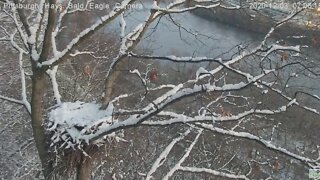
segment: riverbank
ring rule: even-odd
[[[216,21],[228,24],[239,28],[258,33],[266,33],[276,24],[278,20],[273,17],[261,12],[248,9],[235,10],[231,10],[219,7],[212,9],[199,9],[192,11],[193,14],[200,17],[210,21]],[[311,26],[307,24],[302,23],[300,19],[290,21],[275,30],[273,37],[277,39],[282,39],[286,41],[308,45],[312,47],[320,47],[320,28],[316,26]],[[288,14],[279,11],[277,19],[284,19]],[[269,13],[274,13],[273,11]]]

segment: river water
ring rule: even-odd
[[[229,59],[234,54],[238,52],[237,46],[252,48],[263,40],[265,34],[260,34],[244,30],[217,22],[204,19],[189,13],[184,13],[182,14],[178,14],[164,17],[159,21],[154,22],[150,27],[151,27],[144,37],[144,40],[139,44],[138,49],[143,50],[145,49],[152,50],[152,54],[157,55],[195,56],[218,57],[225,59]],[[320,96],[320,92],[319,79],[314,77],[312,78],[306,77],[302,75],[288,82],[288,87],[305,87],[309,92]],[[146,9],[138,10],[126,15],[127,31],[131,30],[138,24],[144,21],[145,17],[150,13]],[[309,48],[303,48],[303,56],[308,55],[307,64],[320,65],[320,53],[317,49]],[[104,29],[107,33],[111,29],[118,33],[119,25],[117,20],[109,26]],[[290,68],[282,73],[283,78],[285,78],[298,70],[294,68]],[[197,65],[192,64],[190,65],[185,65],[182,67],[191,67],[198,68]],[[161,63],[164,67],[168,66],[168,62]],[[176,25],[181,25],[181,28],[180,28]],[[201,64],[202,66],[206,64]]]
[[[218,57],[224,59],[229,59],[239,51],[239,47],[244,48],[251,49],[263,40],[265,34],[260,34],[240,29],[236,27],[204,19],[190,13],[181,13],[163,17],[151,24],[149,29],[146,33],[136,49],[141,53],[163,56],[171,55],[180,56],[195,56]],[[287,91],[292,93],[296,89],[304,90],[312,94],[320,96],[320,85],[318,77],[314,77],[311,73],[306,71],[300,75],[287,81],[281,83],[288,83]],[[150,4],[144,3],[144,8],[131,11],[125,15],[126,25],[127,25],[126,32],[127,33],[134,29],[137,25],[143,22],[149,13]],[[194,73],[201,66],[207,67],[208,63],[194,64],[179,64],[166,61],[158,61],[157,68],[164,71],[170,69],[179,72],[189,69],[187,73]],[[302,56],[307,57],[301,61],[312,68],[320,65],[320,53],[317,49],[309,48],[303,48],[303,52]],[[111,36],[120,39],[119,19],[116,19],[100,31],[107,36]],[[259,67],[256,60],[242,62],[238,66],[247,71],[254,73]],[[78,31],[83,26],[87,27],[87,22],[94,23],[97,19],[92,17],[80,22],[76,19],[70,18],[67,22],[72,22]],[[290,67],[281,72],[279,76],[285,79],[289,76],[299,72],[300,68]],[[62,33],[64,44],[69,42],[71,37],[70,32]],[[276,59],[280,57],[274,54],[271,58]],[[279,66],[284,64],[279,61]],[[73,35],[77,34],[72,30]],[[318,69],[317,73],[320,73]],[[171,78],[174,79],[173,75]]]

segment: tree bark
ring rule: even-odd
[[[49,142],[47,142],[47,138],[43,120],[43,99],[46,88],[46,74],[45,69],[38,67],[37,63],[41,63],[45,61],[49,56],[51,48],[51,37],[53,30],[55,26],[56,13],[56,9],[52,8],[49,8],[48,22],[45,30],[44,37],[41,54],[39,60],[37,61],[31,57],[32,69],[33,74],[32,77],[32,89],[31,110],[32,126],[33,130],[33,134],[40,159],[41,161],[43,174],[46,180],[53,179],[54,175],[53,170],[53,165],[52,160],[50,156],[49,149]],[[50,7],[56,4],[56,0],[50,0],[49,3]],[[22,24],[27,24],[26,22]]]
[[[33,71],[32,82],[32,90],[31,109],[31,113],[33,133],[34,138],[42,166],[43,174],[46,180],[48,180],[52,179],[53,175],[53,166],[51,158],[50,160],[49,150],[49,146],[46,140],[46,135],[44,126],[43,121],[43,99],[46,87],[46,76],[44,72],[39,70],[35,67]]]
[[[106,79],[105,84],[105,91],[104,95],[103,104],[105,105],[105,109],[106,108],[108,104],[111,99],[113,92],[113,88],[117,78],[120,74],[120,73],[119,69],[118,71],[113,69],[110,71],[112,71],[110,77]],[[122,62],[118,63],[121,64],[122,64]]]
[[[127,61],[125,61],[126,56],[121,56],[118,61],[111,70],[110,75],[109,77],[105,79],[105,88],[104,95],[102,99],[102,105],[103,103],[102,109],[103,109],[107,108],[108,104],[111,99],[113,93],[113,89],[117,79],[120,75],[122,70],[126,69],[127,63]]]
[[[81,152],[80,153],[80,160],[77,165],[76,170],[76,180],[89,180],[91,172],[91,160],[87,157]],[[85,147],[83,149],[85,152],[87,148]]]

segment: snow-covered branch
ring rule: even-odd
[[[260,84],[266,87],[271,90],[271,91],[276,93],[287,100],[288,102],[292,102],[293,105],[296,105],[302,108],[303,109],[313,113],[317,115],[320,115],[320,112],[317,110],[313,108],[303,105],[302,105],[297,101],[296,97],[293,97],[294,98],[287,96],[289,95],[286,95],[280,90],[276,88],[272,87],[272,85],[271,84],[264,81],[258,81],[256,82],[258,83],[253,85],[258,86]],[[313,95],[314,97],[318,97],[317,95]],[[295,93],[295,96],[297,96],[298,93]]]
[[[14,39],[14,37],[17,32],[18,31],[14,31],[10,36],[10,40],[11,46],[17,50],[19,54],[18,57],[19,70],[20,70],[21,91],[22,101],[28,112],[31,114],[31,106],[27,99],[26,81],[25,72],[23,66],[23,56],[24,54],[28,54],[28,52],[24,51],[24,49],[20,47]]]
[[[107,15],[103,16],[95,23],[91,26],[90,27],[85,29],[81,32],[72,40],[70,42],[66,47],[65,49],[60,52],[55,53],[57,55],[52,58],[38,65],[43,66],[53,66],[57,65],[63,61],[64,59],[63,57],[67,55],[73,47],[80,43],[80,42],[91,34],[104,26],[113,20],[125,10],[128,5],[132,3],[136,0],[126,0],[121,2],[121,5],[114,9],[109,13]]]
[[[47,72],[51,80],[52,85],[53,89],[54,95],[56,102],[58,105],[61,104],[61,96],[59,92],[58,85],[56,77],[57,72],[58,68],[58,66],[55,66],[52,70],[48,69]]]
[[[196,173],[206,173],[211,174],[215,176],[218,176],[231,179],[242,179],[249,180],[249,178],[244,175],[237,175],[223,172],[219,171],[206,168],[190,167],[180,167],[179,170],[182,171]]]
[[[181,84],[170,90],[166,93],[156,99],[148,105],[141,109],[144,114],[132,115],[125,120],[112,124],[107,123],[103,123],[98,126],[93,127],[91,126],[85,127],[77,137],[76,135],[76,141],[78,142],[82,140],[88,142],[99,138],[105,135],[116,131],[124,128],[128,128],[139,124],[144,122],[150,117],[162,111],[162,109],[180,99],[191,96],[195,95],[202,92],[221,92],[236,91],[245,88],[250,85],[272,72],[271,70],[264,72],[261,74],[247,79],[248,83],[241,82],[234,84],[226,84],[222,86],[217,86],[214,84],[209,83],[200,85],[194,84],[193,88],[188,87],[184,88],[186,86],[190,83]],[[194,122],[203,120],[208,121],[218,121],[237,120],[242,118],[251,114],[273,114],[285,111],[289,107],[293,105],[293,102],[290,101],[286,106],[279,107],[279,109],[273,110],[266,110],[252,109],[242,113],[235,115],[224,117],[202,116],[197,116],[188,120],[185,116],[179,116],[178,118],[172,119],[167,122],[163,121],[166,124],[184,122]],[[95,129],[94,134],[92,131],[88,132],[85,129],[91,129],[93,128]],[[98,122],[104,122],[103,118]],[[106,117],[105,120],[109,119],[111,117]],[[57,117],[51,117],[54,119]]]
[[[170,144],[166,147],[155,161],[152,166],[149,172],[147,173],[146,180],[150,180],[152,178],[152,174],[165,162],[167,157],[176,143],[177,143],[183,139],[189,134],[190,134],[191,130],[192,129],[188,129],[185,133],[181,134],[180,136],[172,140]]]
[[[165,180],[169,179],[176,171],[180,170],[182,164],[190,154],[193,148],[198,141],[199,138],[203,131],[201,128],[199,131],[198,129],[198,133],[194,140],[186,150],[184,155],[183,156],[175,165],[175,166],[170,169],[170,171],[162,178]]]
[[[26,81],[24,68],[23,67],[23,52],[20,52],[19,55],[19,64],[21,79],[21,86],[22,90],[21,94],[22,96],[22,100],[26,108],[31,115],[31,106],[27,99],[27,98]]]
[[[28,48],[28,34],[27,34],[23,31],[22,26],[29,27],[26,24],[26,22],[22,23],[24,22],[20,23],[20,21],[18,19],[17,15],[21,17],[20,18],[24,19],[25,18],[23,14],[19,14],[17,9],[14,5],[14,7],[12,7],[11,12],[12,10],[12,14],[9,13],[4,10],[7,14],[10,18],[11,17],[16,27],[17,32],[19,32],[19,34],[24,44],[25,48],[29,49]],[[6,3],[10,4],[11,2],[8,0],[6,0]],[[29,31],[29,28],[26,28],[26,31]]]
[[[320,155],[317,159],[313,159],[299,155],[289,151],[287,149],[278,146],[269,141],[263,139],[250,133],[246,132],[237,132],[233,130],[226,130],[221,128],[215,127],[213,125],[201,123],[195,123],[198,125],[203,128],[219,133],[236,137],[244,138],[257,141],[258,142],[271,149],[282,153],[286,155],[296,159],[302,162],[303,162],[312,168],[315,167],[319,167],[320,163]]]
[[[0,99],[15,103],[19,104],[24,105],[24,102],[20,100],[17,100],[13,98],[7,97],[0,95]]]

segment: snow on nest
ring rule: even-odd
[[[49,117],[48,130],[54,132],[54,134],[51,139],[53,143],[50,145],[54,145],[57,143],[62,141],[64,146],[66,144],[67,148],[72,147],[76,144],[80,144],[81,142],[80,140],[83,134],[103,123],[111,124],[112,122],[113,105],[110,103],[106,110],[101,110],[100,105],[94,102],[88,103],[78,101],[76,102],[65,102],[49,112]],[[89,139],[85,141],[88,143]]]
[[[95,121],[104,117],[107,117],[111,115],[113,110],[113,105],[109,106],[106,110],[100,110],[101,105],[94,103],[96,102],[90,103],[86,103],[78,101],[76,102],[67,102],[63,103],[57,108],[53,110],[49,113],[49,120],[54,123],[53,128],[56,128],[57,123],[58,124],[65,124],[69,126],[69,127],[73,126],[77,126],[84,127],[90,125],[95,122]]]

